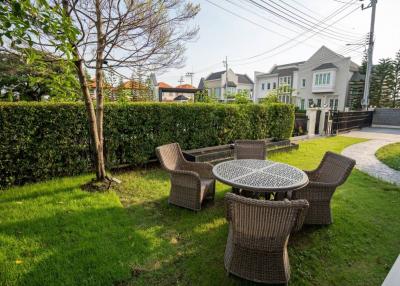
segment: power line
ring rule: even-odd
[[[320,22],[322,20],[311,15],[301,10],[288,3],[287,2],[282,0],[277,0],[281,2],[285,5],[293,9],[301,14],[306,16],[307,17],[317,21],[318,22]],[[352,37],[356,36],[360,36],[360,34],[356,34],[345,30],[339,29],[333,26],[328,30],[347,36]],[[346,2],[344,2],[342,3],[346,4]],[[357,4],[355,3],[354,3],[352,4]]]
[[[237,60],[232,60],[232,62],[239,61],[243,61],[252,59],[257,58],[264,55],[274,51],[275,50],[279,49],[279,48],[288,44],[292,42],[292,40],[295,40],[307,34],[307,32],[305,32],[288,41],[287,41],[268,50],[251,57],[246,58]],[[359,8],[355,9],[354,9],[340,18],[336,20],[332,23],[329,25],[332,25],[336,23],[354,12]],[[320,31],[315,31],[314,33],[299,42],[303,42],[315,36]],[[331,19],[333,14],[334,15],[333,17],[337,15],[337,11],[335,11],[325,19],[323,20],[329,20],[330,17]],[[297,44],[295,44],[284,50],[282,52],[290,49],[297,46]]]
[[[309,31],[301,33],[295,37],[288,40],[268,50],[250,57],[242,58],[243,59],[238,59],[230,60],[233,62],[250,60],[264,55],[274,51],[290,43],[307,34]],[[260,25],[225,8],[217,4],[210,1],[211,0],[206,0],[208,3],[221,9],[228,13],[229,13],[251,23],[257,26],[261,26]],[[335,17],[341,13],[345,10],[350,7],[347,3],[339,8],[329,15],[323,19],[321,19],[321,22],[325,21],[325,22]],[[221,63],[215,63],[215,64],[205,67],[194,72],[197,73],[203,72],[219,65]],[[332,23],[328,25],[328,27],[333,25],[349,15],[354,12],[355,12],[356,8],[344,16],[336,20]],[[316,31],[310,36],[302,40],[301,43],[304,43],[304,41],[316,35],[320,31]],[[294,45],[282,51],[283,52],[296,46],[298,46]],[[245,65],[253,63],[253,62],[249,63]],[[280,54],[277,53],[273,55]],[[277,33],[273,31],[275,34]],[[264,26],[261,27],[265,28]]]
[[[265,6],[253,0],[246,0],[260,9],[264,10],[273,15],[277,17],[281,18],[294,25],[301,27],[302,29],[310,31],[316,28],[319,28],[323,22],[310,24],[305,21],[301,19],[294,13],[292,13],[295,17],[291,18],[287,16],[286,12],[281,9],[274,6],[263,0],[260,1],[268,6]],[[324,29],[319,32],[332,39],[339,41],[343,41],[344,40],[346,41],[353,40],[348,38],[340,37],[331,32],[327,30],[327,27],[321,27]],[[272,0],[269,0],[273,3],[279,7],[279,4],[275,4]]]
[[[295,3],[299,6],[312,13],[322,17],[323,16],[322,14],[315,11],[311,9],[299,1],[297,0],[290,0]],[[338,27],[335,28],[339,30],[346,31],[347,33],[347,30],[342,29]],[[358,5],[358,3],[351,3],[351,5]],[[347,2],[342,2],[342,4],[345,4],[349,2]],[[358,35],[360,35],[361,34],[355,33],[353,34]]]

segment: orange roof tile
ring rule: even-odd
[[[127,80],[129,81],[124,82],[122,86],[123,89],[147,89],[146,85],[143,84],[136,81],[131,80]]]
[[[172,88],[172,86],[164,82],[159,82],[158,85],[159,87],[164,88]]]
[[[195,87],[189,84],[182,84],[184,85],[180,85],[176,86],[176,88],[189,89],[197,89]]]

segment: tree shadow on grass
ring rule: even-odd
[[[138,230],[134,228],[131,220],[127,214],[126,210],[120,207],[112,207],[108,208],[90,209],[76,212],[70,211],[59,213],[53,216],[4,224],[0,224],[0,234],[8,242],[5,246],[6,267],[12,273],[2,273],[4,283],[23,285],[110,285],[114,282],[131,276],[131,271],[136,265],[140,265],[154,253],[162,252],[160,248],[167,247],[162,244],[156,245]],[[23,261],[20,265],[15,264],[17,260]],[[12,283],[9,279],[15,279]]]

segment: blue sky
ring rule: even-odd
[[[180,77],[187,72],[195,72],[193,83],[196,85],[202,76],[207,76],[210,72],[223,70],[222,60],[227,56],[229,65],[236,73],[246,73],[252,78],[255,70],[267,72],[275,64],[281,64],[308,59],[320,46],[324,45],[338,52],[343,51],[345,56],[351,56],[355,62],[361,63],[363,46],[346,46],[346,43],[358,42],[369,30],[369,25],[371,9],[363,10],[357,8],[362,3],[355,0],[272,0],[283,6],[290,5],[317,19],[323,19],[339,9],[346,8],[328,21],[324,21],[325,25],[329,25],[354,10],[351,14],[329,27],[328,34],[324,36],[310,32],[306,35],[298,36],[305,32],[301,28],[271,14],[260,8],[253,7],[247,0],[192,0],[201,5],[201,11],[193,22],[201,28],[197,40],[187,44],[186,61],[185,67],[181,69],[171,69],[157,76],[158,81],[164,81],[172,85],[178,85]],[[376,41],[374,53],[374,61],[384,57],[393,57],[400,48],[399,16],[400,6],[400,0],[379,0],[377,6],[376,27],[375,31]],[[212,2],[240,16],[235,16],[210,3]],[[289,43],[269,52],[268,51],[285,42]],[[310,19],[305,14],[297,13],[306,19]],[[190,78],[184,78],[186,83],[190,83]],[[345,6],[346,1],[354,3]],[[253,57],[263,53],[262,57]],[[296,37],[297,41],[289,40]],[[369,2],[364,0],[365,5]]]

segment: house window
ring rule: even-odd
[[[261,88],[263,91],[265,89],[265,85],[266,84],[262,83]]]
[[[234,87],[228,87],[227,90],[227,92],[232,94],[236,93],[236,88]]]
[[[317,99],[317,107],[321,107],[321,99]]]
[[[273,89],[276,89],[276,82],[273,82]]]
[[[267,90],[270,90],[271,87],[270,83],[267,83]]]
[[[215,96],[218,98],[221,96],[221,88],[215,88],[214,91]]]
[[[323,73],[316,73],[314,76],[314,84],[315,86],[319,86],[330,85],[331,73],[329,72],[325,72]]]
[[[300,106],[300,110],[305,110],[305,99],[301,99]]]
[[[337,110],[338,106],[338,99],[330,99],[330,101],[329,105],[330,109]]]
[[[313,107],[314,104],[313,99],[309,99],[308,102],[308,106],[309,108]]]
[[[279,78],[279,86],[283,86],[283,90],[284,92],[288,92],[290,87],[291,87],[291,76],[284,76]]]
[[[301,87],[304,88],[306,87],[306,79],[302,79],[302,83]]]

